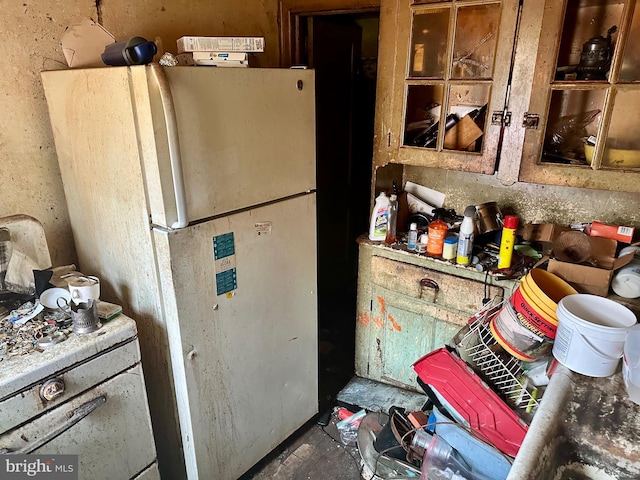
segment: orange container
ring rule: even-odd
[[[428,231],[427,254],[433,256],[442,256],[443,253],[444,243],[448,231],[448,227],[446,223],[440,220],[435,220],[429,224]]]

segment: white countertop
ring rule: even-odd
[[[86,360],[113,346],[135,338],[137,334],[137,328],[134,320],[122,314],[102,324],[102,327],[94,332],[86,334],[80,334],[70,333],[67,339],[57,344],[45,347],[42,352],[35,350],[25,355],[3,358],[0,362],[0,401],[6,397],[15,393],[41,380],[73,365]]]

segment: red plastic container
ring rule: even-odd
[[[414,369],[422,381],[436,389],[439,394],[468,422],[472,430],[477,433],[479,438],[486,439],[498,449],[509,456],[515,457],[529,428],[504,401],[480,379],[464,361],[444,348],[442,348],[427,354],[413,364]]]

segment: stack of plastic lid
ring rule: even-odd
[[[635,258],[628,264],[620,269],[616,274],[612,280],[611,285],[612,290],[618,295],[625,298],[636,298],[640,297],[640,246],[631,246],[621,249],[619,256],[623,256],[630,253],[635,252]]]

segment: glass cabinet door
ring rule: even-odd
[[[542,32],[557,32],[552,35],[541,35],[538,55],[535,66],[536,72],[529,109],[542,119],[537,127],[526,132],[520,176],[520,180],[592,188],[638,191],[638,177],[631,175],[622,176],[621,172],[640,172],[640,112],[640,9],[634,0],[567,0],[563,2],[546,0]]]
[[[399,0],[399,22],[408,26],[398,30],[394,90],[394,123],[389,144],[395,142],[398,149],[395,162],[492,174],[495,168],[505,103],[518,2],[453,0],[447,1],[421,1]]]

